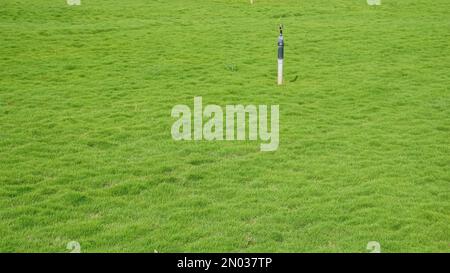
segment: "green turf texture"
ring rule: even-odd
[[[0,252],[67,252],[68,241],[80,241],[82,252],[332,252],[365,252],[368,241],[380,241],[382,252],[450,252],[450,2],[446,0],[383,0],[381,7],[369,7],[365,1],[257,0],[253,6],[246,0],[83,0],[80,7],[68,7],[64,0],[0,0]],[[193,96],[203,96],[203,104],[280,105],[280,146],[276,152],[261,153],[258,141],[173,141],[169,130],[175,120],[170,115],[172,107],[178,104],[193,105]],[[277,27],[279,23],[285,24],[285,85],[276,86]]]

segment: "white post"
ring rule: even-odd
[[[278,79],[277,81],[278,85],[282,85],[283,81],[283,59],[278,59],[278,75],[277,79]]]
[[[372,5],[370,6],[377,5],[381,5],[381,0],[367,0],[368,5]]]
[[[67,4],[71,6],[77,5],[81,5],[81,0],[67,0]]]
[[[283,29],[281,25],[279,27],[280,33],[278,41],[278,74],[277,81],[278,85],[282,85],[283,83],[283,71],[284,53],[284,43],[283,32],[282,34]]]

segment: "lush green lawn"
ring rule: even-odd
[[[82,0],[82,7],[68,7],[63,0],[0,0],[0,251],[65,252],[68,241],[79,241],[83,252],[187,252],[268,252],[365,252],[368,241],[379,241],[383,252],[450,252],[450,2],[446,0],[383,0],[383,6],[369,7],[365,1],[275,0],[256,0],[253,6],[246,0]],[[176,103],[192,105],[194,96],[203,96],[203,104],[280,104],[280,146],[277,152],[263,153],[255,141],[179,142],[172,140],[170,129],[174,120],[169,114]],[[286,50],[285,66],[287,81],[283,87],[276,86],[276,55],[277,27],[281,21],[285,26]]]

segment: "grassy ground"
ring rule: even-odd
[[[364,1],[274,0],[256,0],[252,7],[247,0],[82,0],[82,7],[68,7],[63,0],[0,0],[0,251],[65,252],[68,241],[79,241],[83,252],[154,252],[216,251],[235,252],[365,252],[368,241],[379,241],[383,252],[449,252],[450,248],[450,4],[448,0],[384,0],[381,7],[369,7]],[[172,107],[177,104],[192,105],[194,96],[203,96],[203,104],[280,104],[280,148],[274,153],[260,153],[259,143],[251,141],[211,142],[174,142],[170,134]],[[285,25],[287,83],[282,87],[275,86],[277,25],[281,22]]]

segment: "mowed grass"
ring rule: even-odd
[[[136,0],[130,1],[82,0],[82,6],[69,8],[63,0],[0,0],[0,252],[65,252],[68,241],[79,241],[82,252],[300,252],[365,252],[368,241],[380,241],[382,252],[450,252],[450,3],[446,0],[384,0],[381,7],[369,7],[365,1],[273,0],[256,0],[253,6],[246,0]],[[260,152],[259,141],[177,142],[171,138],[171,108],[179,103],[193,106],[193,96],[202,96],[204,104],[280,105],[280,146],[276,152]],[[279,22],[285,25],[285,86],[276,86],[276,46]]]

